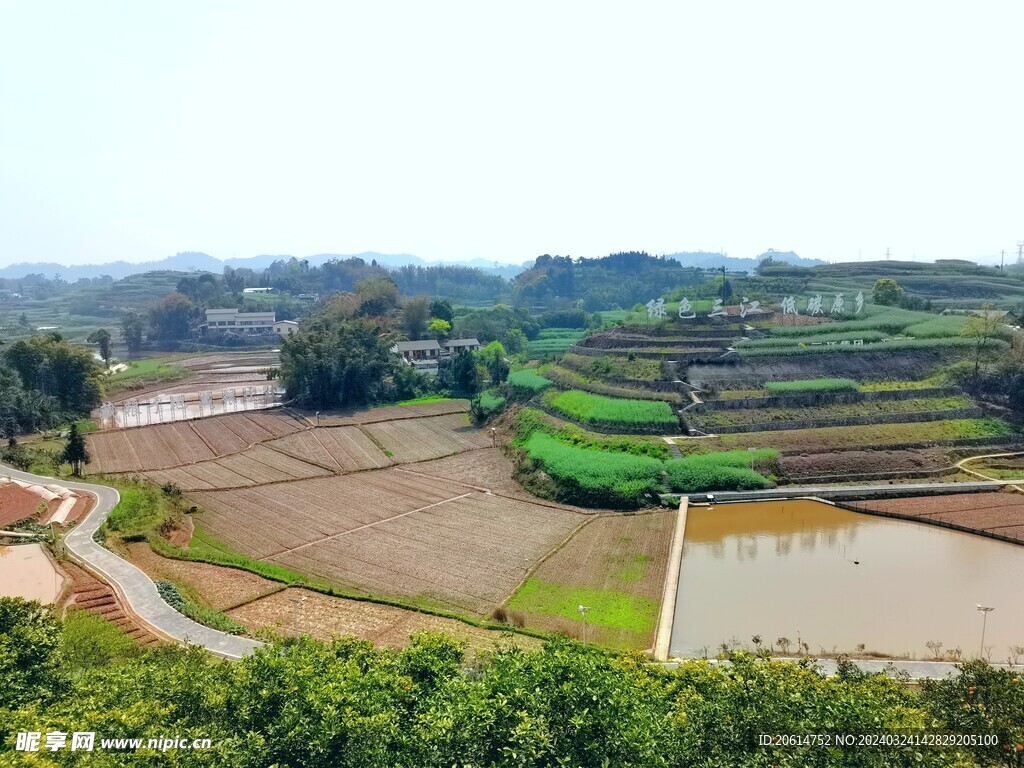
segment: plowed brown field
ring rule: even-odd
[[[888,512],[918,517],[924,520],[937,520],[993,533],[1024,541],[1024,495],[1012,492],[996,493],[956,494],[938,496],[916,497],[878,501],[857,502],[854,506],[861,509]]]
[[[425,631],[442,632],[466,643],[470,650],[489,650],[498,645],[512,644],[518,647],[537,647],[542,641],[530,637],[474,627],[459,621],[391,606],[328,596],[312,591],[289,588],[227,612],[230,617],[253,630],[269,627],[281,635],[291,635],[294,625],[294,599],[305,597],[299,617],[299,630],[325,642],[337,636],[352,635],[372,641],[377,646],[400,648],[408,645],[412,634]]]
[[[491,438],[480,430],[469,425],[467,418],[459,413],[440,416],[375,423],[362,427],[391,453],[395,461],[400,463],[421,461],[479,448],[491,447]]]
[[[460,495],[410,513],[399,514],[350,531],[267,557],[271,561],[373,594],[410,598],[487,616],[519,583],[533,564],[561,542],[584,518],[579,514],[459,488]]]
[[[230,452],[241,450],[250,445],[307,428],[302,422],[283,412],[232,414],[197,420],[91,433],[86,437],[91,458],[88,470],[92,472],[113,473],[137,472],[166,469],[212,459]]]

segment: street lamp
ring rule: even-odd
[[[318,411],[317,410],[315,415],[316,415],[317,425],[319,428],[320,424],[320,412]]]
[[[298,615],[299,609],[306,600],[306,596],[299,598],[289,598],[293,604],[294,633],[295,637],[298,637]]]
[[[581,604],[578,606],[578,610],[581,615],[582,619],[582,642],[586,643],[586,615],[590,608],[585,606]]]
[[[987,607],[980,604],[976,604],[976,609],[983,613],[983,626],[981,638],[981,647],[980,658],[984,659],[984,643],[987,620],[987,614],[994,610],[994,607]]]

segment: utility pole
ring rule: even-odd
[[[994,610],[994,607],[988,607],[977,604],[976,610],[983,613],[983,625],[981,637],[981,649],[979,658],[984,659],[984,651],[985,647],[984,642],[987,623],[987,615]]]
[[[1024,265],[1024,241],[1020,241],[1017,245],[1018,252],[1017,265],[1019,266]]]

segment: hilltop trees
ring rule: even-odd
[[[904,294],[904,290],[895,279],[888,278],[879,278],[874,284],[872,291],[872,299],[875,304],[890,306],[898,305]]]

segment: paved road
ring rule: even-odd
[[[165,602],[160,596],[153,581],[139,569],[94,541],[93,536],[120,498],[116,489],[104,486],[61,480],[29,474],[0,464],[0,474],[35,483],[44,484],[56,482],[72,490],[89,492],[97,498],[97,504],[85,519],[78,522],[64,538],[65,548],[77,559],[83,561],[117,587],[134,613],[161,633],[182,642],[205,647],[214,654],[231,659],[237,659],[250,653],[262,644],[247,638],[230,635],[199,624],[184,616]]]

